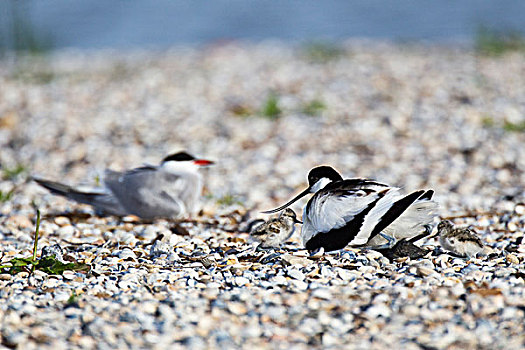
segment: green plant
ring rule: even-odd
[[[2,169],[3,173],[3,178],[11,181],[15,180],[18,176],[27,172],[27,168],[23,165],[19,163],[15,167],[11,168],[4,168]]]
[[[239,205],[243,205],[243,203],[235,196],[231,194],[227,194],[216,199],[216,203],[221,206],[226,206]]]
[[[0,190],[0,203],[3,203],[9,201],[12,197],[14,193],[14,189],[11,190],[7,192],[4,192]]]
[[[261,113],[264,116],[270,119],[276,119],[281,116],[282,112],[281,108],[279,106],[278,96],[274,93],[270,93],[267,98],[262,108]]]
[[[491,116],[487,115],[485,117],[484,115],[481,121],[481,122],[484,127],[488,127],[489,128],[494,126],[495,125],[495,121],[494,120]]]
[[[76,292],[73,289],[70,296],[66,302],[66,305],[72,305],[77,304],[78,300],[78,296]]]
[[[10,260],[5,264],[0,266],[0,271],[3,273],[8,273],[13,275],[23,271],[26,271],[32,273],[36,270],[40,270],[46,273],[51,274],[62,275],[65,270],[82,271],[89,271],[90,266],[86,264],[77,262],[65,263],[58,261],[54,255],[48,256],[37,260],[40,220],[40,212],[37,208],[37,213],[35,235],[32,258],[14,258]]]
[[[101,179],[100,175],[97,174],[94,179],[96,186],[100,187],[101,185]]]
[[[304,45],[302,49],[303,54],[309,62],[320,63],[324,63],[338,59],[344,55],[344,50],[340,46],[336,44],[331,42],[321,41],[312,41]]]
[[[475,40],[475,50],[482,55],[493,56],[499,56],[507,52],[514,51],[521,51],[525,50],[525,40],[522,34],[516,31],[498,31],[490,29],[486,27],[480,27],[476,33]]]
[[[302,112],[307,115],[312,116],[316,116],[320,114],[326,109],[326,105],[320,100],[315,99],[305,104],[302,108]]]
[[[505,131],[512,132],[525,132],[525,120],[518,123],[514,123],[507,121],[504,122],[503,128]]]

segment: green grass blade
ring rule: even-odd
[[[36,261],[38,245],[39,235],[40,217],[40,213],[39,209],[36,209],[37,213],[36,225],[33,252],[32,260],[35,261]]]

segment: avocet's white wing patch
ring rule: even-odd
[[[320,191],[314,195],[304,210],[303,217],[303,225],[301,233],[301,238],[304,244],[317,234],[327,232],[333,229],[341,228],[350,222],[360,213],[368,207],[368,205],[377,200],[388,187],[381,184],[374,183],[367,186],[352,188],[323,191]]]

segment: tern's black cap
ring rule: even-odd
[[[162,161],[162,163],[169,161],[188,161],[195,160],[195,157],[183,151],[177,153],[171,154],[165,157]]]

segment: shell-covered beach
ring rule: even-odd
[[[7,57],[0,61],[0,247],[1,265],[16,257],[31,257],[37,207],[42,214],[38,249],[59,244],[66,261],[89,264],[89,270],[52,275],[41,271],[0,274],[0,328],[2,345],[11,348],[157,348],[289,348],[521,349],[525,342],[525,54],[513,51],[499,56],[483,55],[468,49],[443,46],[351,41],[337,47],[320,43],[294,47],[276,42],[253,44],[234,43],[155,52],[63,51],[40,57]],[[332,165],[346,177],[367,177],[402,188],[404,194],[417,189],[435,189],[440,218],[448,218],[460,226],[471,226],[487,244],[485,254],[475,259],[463,259],[441,252],[436,237],[419,242],[429,252],[424,258],[389,260],[376,251],[348,248],[340,254],[309,255],[300,245],[298,231],[279,251],[254,251],[244,230],[248,220],[267,217],[259,212],[280,205],[305,188],[307,171],[320,164]],[[105,168],[121,170],[159,161],[168,154],[181,149],[217,162],[203,172],[205,181],[201,212],[191,223],[157,220],[151,223],[98,215],[90,208],[52,195],[29,179],[32,175],[72,184],[99,184]],[[298,214],[306,202],[305,198],[292,206]]]

